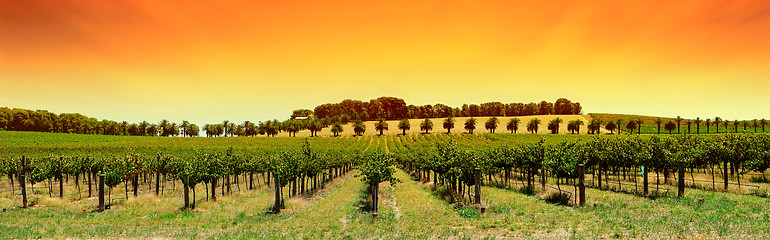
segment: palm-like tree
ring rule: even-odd
[[[719,117],[715,117],[713,122],[715,127],[716,127],[716,132],[718,135],[719,131],[719,126],[722,121],[723,120]]]
[[[677,116],[676,121],[677,129],[677,133],[680,134],[681,134],[680,128],[681,122],[683,119],[679,116]]]
[[[464,127],[468,132],[469,134],[473,134],[473,130],[475,130],[476,126],[476,119],[472,117],[465,121]]]
[[[511,133],[513,133],[517,132],[519,123],[520,123],[520,119],[516,118],[511,118],[508,122],[506,126],[507,130],[511,131]]]
[[[671,120],[669,120],[669,122],[665,124],[664,129],[665,127],[665,130],[669,131],[669,134],[672,134],[672,131],[676,129],[677,129],[676,124]]]
[[[432,121],[428,118],[424,118],[426,119],[420,124],[421,131],[425,131],[425,134],[427,134],[433,129],[433,125]]]
[[[540,120],[537,118],[533,118],[528,124],[526,129],[534,134],[537,134],[539,127],[540,123],[541,125],[541,120]]]
[[[140,136],[146,136],[147,134],[147,128],[148,128],[150,124],[146,121],[142,121],[139,125]]]
[[[375,129],[380,132],[379,134],[380,136],[383,135],[383,130],[388,130],[388,124],[385,120],[384,118],[379,118],[378,122],[375,123]]]
[[[485,124],[485,128],[491,133],[495,133],[494,132],[498,125],[499,119],[498,121],[497,117],[492,117],[487,120]]]
[[[557,134],[559,133],[560,124],[563,123],[563,120],[559,118],[555,118],[549,122],[549,127],[552,132],[552,133]]]
[[[163,136],[168,136],[169,134],[168,128],[170,127],[169,122],[168,120],[164,119],[158,125],[160,131],[160,135]]]
[[[729,128],[730,122],[729,120],[725,120],[723,121],[723,125],[725,128],[725,133],[728,133],[729,132]]]
[[[354,131],[356,135],[361,136],[363,135],[366,129],[366,125],[360,120],[356,120],[353,124]]]
[[[455,122],[454,118],[452,116],[448,116],[448,117],[444,119],[443,124],[443,128],[447,130],[447,134],[451,133],[451,129],[454,128]]]
[[[748,131],[747,130],[747,128],[749,124],[749,122],[744,120],[745,121],[741,121],[743,122],[741,123],[744,129],[744,132]]]
[[[699,117],[697,117],[694,121],[694,122],[696,125],[696,134],[699,134],[699,128],[701,121]]]
[[[568,124],[568,130],[572,132],[574,134],[576,131],[578,135],[579,134],[580,128],[585,123],[581,120],[577,119],[577,120],[570,121]]]
[[[608,122],[605,126],[605,128],[611,132],[611,134],[615,132],[617,125],[613,122],[612,121]]]
[[[410,130],[410,123],[408,119],[402,119],[399,123],[398,128],[402,130],[403,135],[405,135],[407,130]]]
[[[738,131],[738,126],[740,126],[740,122],[739,120],[735,120],[734,122],[733,120],[734,132],[737,133]]]
[[[690,134],[691,134],[691,129],[692,121],[690,120],[686,120],[687,129],[687,133]]]
[[[759,126],[759,123],[757,119],[753,119],[752,122],[752,127],[754,128],[754,132],[756,133]]]
[[[622,119],[616,119],[616,124],[615,128],[618,130],[618,134],[621,134],[621,129],[623,125],[622,124]],[[633,133],[632,131],[631,133]],[[612,134],[612,131],[611,132]]]
[[[662,122],[661,118],[657,118],[655,121],[655,122],[657,125],[657,134],[660,134],[660,131],[661,125],[663,121]]]
[[[711,132],[710,131],[711,119],[706,119],[705,121],[705,125],[707,129],[707,134]]]
[[[180,126],[182,129],[182,133],[183,137],[187,136],[187,131],[188,133],[187,129],[188,129],[190,125],[188,121],[184,120],[183,120],[182,124]]]
[[[339,133],[343,132],[343,130],[342,126],[340,122],[335,122],[332,127],[331,130],[333,133],[335,137],[339,135]]]
[[[637,134],[641,134],[642,123],[643,125],[644,121],[640,118],[639,117],[636,121],[637,127]]]
[[[230,122],[229,120],[225,120],[222,122],[223,130],[223,136],[226,137],[227,137],[227,134],[232,130],[228,127],[230,127]]]
[[[762,128],[763,134],[765,131],[765,125],[767,125],[767,123],[765,119],[764,118],[760,120],[760,124]]]
[[[636,122],[634,121],[630,121],[626,124],[626,128],[631,132],[629,133],[633,133],[634,131],[637,127]]]

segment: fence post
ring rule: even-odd
[[[648,189],[649,184],[648,179],[648,169],[646,166],[642,166],[643,174],[644,195],[648,195]]]
[[[579,185],[579,205],[584,207],[586,198],[585,197],[585,164],[580,164],[578,165]]]
[[[683,162],[679,162],[679,171],[678,187],[678,197],[680,197],[680,198],[684,196],[685,180],[684,182],[685,174],[685,163]]]
[[[104,193],[105,179],[105,175],[102,173],[100,173],[99,176],[99,187],[98,191],[99,201],[99,211],[104,211],[105,209],[105,197]]]
[[[373,203],[372,201],[373,212],[373,216],[376,217],[378,216],[378,193],[379,179],[379,175],[376,173],[375,173],[373,181],[373,190],[372,197]]]
[[[27,208],[28,203],[26,187],[26,178],[25,174],[26,166],[26,160],[25,156],[22,156],[22,165],[20,173],[20,177],[19,181],[21,184],[21,190],[22,196],[23,208]]]
[[[156,171],[156,186],[155,184],[156,192],[156,196],[159,196],[160,190],[160,170]],[[157,156],[157,161],[159,164],[160,160],[160,156]]]
[[[189,176],[185,176],[184,180],[183,178],[184,197],[184,205],[183,210],[188,210],[190,205],[189,192]]]
[[[276,213],[280,213],[281,205],[280,180],[280,176],[276,173],[272,173],[274,174],[275,192],[275,200],[273,208],[273,213],[278,214]]]

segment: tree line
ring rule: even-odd
[[[346,99],[338,103],[330,103],[319,105],[312,110],[308,109],[299,109],[293,111],[291,118],[314,116],[319,119],[331,118],[330,122],[340,122],[345,123],[356,120],[371,121],[381,118],[388,120],[433,118],[460,117],[498,116],[558,115],[570,115],[579,114],[583,111],[580,103],[571,101],[565,98],[559,98],[554,102],[542,101],[538,103],[514,103],[490,102],[479,104],[464,104],[460,107],[451,107],[444,104],[426,105],[419,106],[409,105],[402,99],[394,97],[381,97],[367,102],[359,100]]]

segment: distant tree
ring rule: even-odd
[[[183,137],[187,136],[188,131],[187,130],[190,125],[189,121],[183,120],[182,125],[181,123],[180,127],[182,130],[182,135]]]
[[[148,128],[150,124],[146,121],[142,121],[139,125],[139,131],[140,135],[138,136],[146,136],[147,134],[147,128]]]
[[[576,120],[570,121],[568,125],[569,128],[570,126],[570,132],[571,130],[573,134],[575,133],[579,134],[580,128],[585,123],[581,120],[577,119]]]
[[[507,130],[511,131],[511,133],[516,133],[519,127],[520,119],[516,118],[511,118],[508,122],[506,126]]]
[[[657,118],[655,121],[655,122],[657,125],[657,134],[660,134],[660,130],[662,122],[661,118]]]
[[[180,132],[179,128],[176,123],[171,123],[171,125],[169,127],[169,135],[172,136],[176,137],[177,136],[181,133]]]
[[[469,132],[467,133],[473,134],[473,130],[475,130],[476,126],[476,119],[472,117],[468,119],[467,119],[464,125],[466,130]]]
[[[739,120],[735,120],[734,122],[733,120],[734,132],[737,133],[738,131],[738,126],[740,125],[740,121]]]
[[[555,118],[550,121],[548,125],[548,130],[552,131],[551,132],[551,134],[558,134],[559,132],[560,124],[564,121],[559,118]]]
[[[708,133],[706,134],[710,133],[710,131],[711,119],[706,119],[705,122],[704,126],[705,125],[707,129],[706,133]]]
[[[353,124],[353,128],[355,133],[357,136],[361,136],[365,133],[366,127],[362,120],[356,120]]]
[[[715,117],[714,120],[714,125],[716,128],[716,132],[718,135],[719,131],[719,126],[722,120],[720,117]]]
[[[311,137],[316,136],[317,136],[317,132],[321,131],[323,127],[323,126],[320,120],[319,120],[314,117],[310,117],[308,121],[308,126],[307,124],[308,131],[309,129],[311,133]]]
[[[686,119],[687,130],[687,134],[691,134],[691,129],[692,121],[688,119],[687,121]]]
[[[454,128],[455,122],[454,118],[452,116],[448,116],[450,117],[445,118],[443,122],[443,128],[447,130],[447,133],[450,133],[452,128]]]
[[[160,136],[164,136],[165,137],[170,135],[170,124],[168,120],[164,119],[158,124]]]
[[[626,128],[628,129],[631,134],[633,134],[634,130],[638,127],[637,126],[635,121],[628,121],[627,125],[626,123]]]
[[[700,118],[698,116],[694,121],[694,122],[696,125],[696,134],[699,134],[699,129],[701,121],[702,122]]]
[[[759,121],[761,122],[759,122],[762,128],[762,131],[764,134],[765,130],[765,125],[767,125],[767,123],[765,119],[764,118]]]
[[[681,120],[682,121],[684,120],[679,116],[677,116],[676,120],[677,130],[678,134],[681,134],[680,129]]]
[[[188,124],[188,126],[184,129],[185,133],[186,136],[195,137],[199,136],[199,127],[195,124]]]
[[[541,123],[541,121],[537,118],[533,118],[528,124],[526,129],[534,134],[537,134],[539,127],[539,126]]]
[[[379,119],[375,124],[375,130],[376,130],[380,132],[379,134],[380,136],[383,135],[383,131],[386,130],[388,130],[388,124],[385,120],[384,118],[379,118]]]
[[[618,130],[618,134],[621,134],[622,122],[623,122],[622,119],[616,119],[616,124],[615,128]],[[610,124],[608,123],[607,123],[608,125]],[[606,129],[606,124],[605,127]],[[611,133],[612,135],[612,130]],[[607,130],[609,130],[608,128]]]
[[[745,120],[743,121],[741,121],[741,124],[743,127],[745,133],[747,130],[747,126],[748,128],[749,122]]]
[[[420,124],[420,127],[421,131],[425,131],[425,134],[427,134],[433,129],[433,125],[432,121],[428,118],[424,118],[426,119]]]
[[[636,120],[637,128],[637,134],[641,134],[642,123],[643,125],[644,121],[639,118]]]
[[[489,118],[485,123],[485,127],[490,133],[494,133],[494,132],[498,125],[499,119],[498,121],[497,117],[491,117],[493,118]]]
[[[159,132],[157,125],[154,124],[150,124],[147,129],[147,135],[150,136],[158,136],[158,130]]]
[[[614,122],[611,121],[609,122],[605,125],[605,128],[611,132],[611,134],[613,134],[615,129],[616,129],[617,126],[616,125]]]
[[[593,119],[589,122],[588,126],[589,134],[600,134],[600,130],[603,123],[601,120],[597,119]]]
[[[335,137],[339,135],[339,133],[343,132],[342,126],[340,122],[335,122],[332,127],[331,130],[333,133],[333,134]]]
[[[408,119],[402,119],[399,123],[398,128],[402,130],[402,134],[405,135],[406,135],[405,131],[410,130],[410,123]]]
[[[756,133],[759,126],[759,123],[757,119],[753,119],[752,122],[752,127],[754,128],[754,132]]]
[[[677,129],[677,127],[675,123],[673,121],[669,120],[669,122],[665,124],[664,129],[665,127],[665,130],[669,131],[669,134],[672,134],[672,131]]]
[[[224,135],[222,136],[226,137],[229,132],[230,128],[229,130],[230,122],[229,120],[224,120],[221,125],[223,129],[222,135],[223,133]]]
[[[730,121],[725,119],[723,122],[723,126],[725,127],[725,133],[728,133],[729,131]]]

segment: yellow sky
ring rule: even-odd
[[[770,106],[765,98],[770,78],[770,2],[762,0],[730,1],[459,1],[251,1],[219,3],[208,1],[84,1],[66,0],[45,2],[0,0],[0,106],[46,109],[56,112],[78,112],[99,118],[130,121],[189,120],[197,123],[288,118],[291,110],[349,98],[366,100],[382,96],[396,96],[416,105],[442,103],[457,107],[463,103],[553,101],[562,96],[582,103],[585,111],[710,118],[747,119],[770,118]]]

